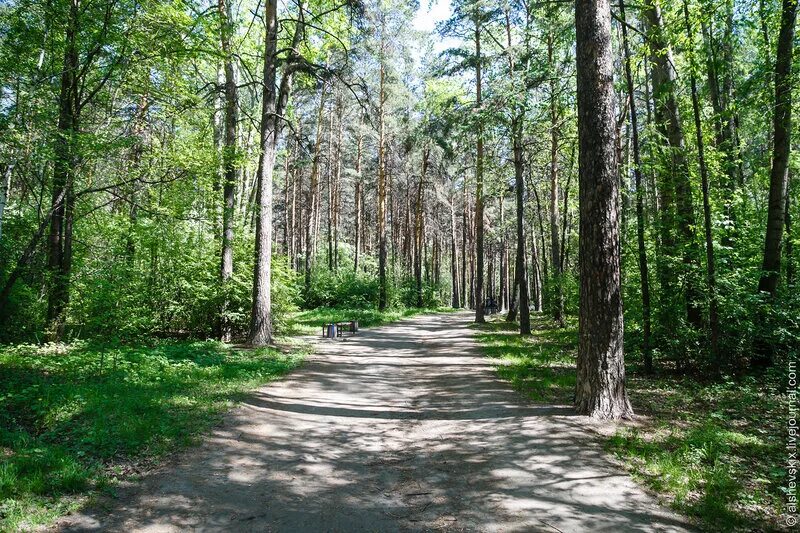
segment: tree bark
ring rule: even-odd
[[[451,227],[451,275],[452,279],[451,304],[453,308],[459,308],[461,305],[461,301],[459,287],[459,261],[457,247],[457,230],[455,204],[455,198],[453,198],[451,202],[451,213],[450,217]]]
[[[781,23],[777,46],[774,77],[775,83],[775,102],[773,120],[773,151],[764,253],[758,290],[774,297],[776,293],[779,279],[781,258],[781,248],[784,223],[788,177],[788,165],[790,150],[791,124],[791,73],[795,24],[798,0],[782,0]]]
[[[53,178],[50,229],[48,241],[48,267],[50,278],[47,319],[49,334],[53,340],[60,340],[63,335],[66,309],[69,301],[69,285],[71,270],[71,221],[73,200],[73,190],[75,159],[74,148],[74,138],[79,129],[79,102],[80,82],[79,78],[78,21],[80,14],[79,0],[71,0],[68,11],[65,38],[65,45],[58,103],[59,111],[54,153]]]
[[[548,56],[548,64],[553,71],[550,75],[550,200],[549,206],[551,253],[551,270],[553,289],[552,315],[559,327],[564,327],[564,300],[562,280],[561,257],[561,243],[559,233],[559,201],[560,197],[558,179],[558,144],[559,140],[558,121],[558,112],[556,90],[556,83],[554,63],[553,35],[551,31],[547,36]]]
[[[576,29],[578,134],[579,140],[580,280],[579,343],[575,405],[578,413],[604,419],[628,418],[633,412],[626,393],[623,345],[623,323],[620,272],[618,169],[615,157],[615,117],[610,6],[608,0],[576,0]]]
[[[425,181],[427,173],[429,161],[429,149],[424,147],[422,157],[422,170],[418,185],[415,210],[415,226],[414,230],[415,242],[414,246],[415,250],[414,272],[416,288],[416,306],[419,308],[423,307],[422,259],[423,237],[423,206]]]
[[[295,29],[289,60],[281,79],[280,87],[276,89],[278,51],[277,47],[278,35],[277,0],[266,0],[265,17],[266,26],[261,123],[260,128],[260,151],[256,187],[257,188],[256,239],[253,291],[250,332],[247,340],[251,345],[258,346],[269,344],[272,339],[271,280],[273,177],[276,147],[281,128],[281,122],[291,89],[294,71],[293,62],[297,60],[296,53],[303,32],[302,23],[298,23]],[[297,9],[303,9],[302,1]]]
[[[8,200],[10,189],[11,178],[14,166],[15,163],[11,162],[4,165],[3,171],[0,175],[0,242],[2,242],[3,217]]]
[[[523,135],[521,117],[517,116],[512,123],[513,147],[513,157],[515,177],[516,221],[516,250],[514,292],[515,297],[518,297],[518,304],[511,307],[518,308],[520,325],[520,334],[527,335],[531,333],[530,312],[530,306],[526,265],[524,222],[524,156]],[[510,310],[509,319],[514,318]]]
[[[385,16],[381,15],[381,42],[379,76],[379,128],[378,151],[378,192],[377,223],[379,254],[379,311],[387,309],[387,253],[386,230],[386,207],[387,187],[385,153],[385,102],[386,98],[385,91]]]
[[[484,273],[484,211],[483,184],[484,162],[484,150],[483,127],[479,120],[477,128],[475,216],[476,250],[475,254],[476,268],[475,293],[475,323],[485,323],[483,295]],[[479,111],[482,105],[482,90],[481,25],[480,15],[476,13],[475,18],[476,81],[476,106]]]
[[[230,342],[232,335],[232,326],[228,315],[230,282],[233,272],[234,215],[236,187],[238,180],[237,149],[238,95],[231,45],[231,38],[234,32],[234,25],[230,0],[218,0],[218,10],[220,21],[220,37],[222,52],[224,56],[224,109],[223,190],[222,246],[220,275],[223,294],[223,299],[220,317],[220,339],[224,342]]]
[[[354,236],[354,272],[358,272],[360,254],[363,243],[361,236],[362,227],[363,191],[361,171],[363,142],[363,135],[362,131],[363,123],[363,118],[359,123],[356,158],[355,165],[355,181],[356,179],[354,194],[355,227]]]
[[[314,258],[316,251],[316,240],[315,223],[319,209],[319,197],[318,193],[319,185],[319,164],[322,135],[323,114],[325,105],[326,85],[323,83],[320,95],[319,107],[317,112],[315,146],[310,176],[308,209],[306,221],[305,252],[305,289],[307,294],[310,290],[311,282],[311,274]]]

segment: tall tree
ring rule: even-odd
[[[248,342],[255,346],[265,345],[271,342],[273,333],[271,301],[273,178],[276,148],[282,125],[282,120],[291,90],[295,71],[300,60],[298,49],[303,35],[303,2],[298,3],[298,15],[287,63],[283,71],[279,87],[277,83],[277,72],[279,51],[277,46],[278,42],[277,0],[265,0],[265,22],[266,26],[262,94],[262,109],[260,129],[260,153],[256,181],[256,239],[251,323]]]
[[[482,121],[479,120],[477,127],[476,156],[475,222],[475,241],[476,249],[475,253],[476,269],[475,292],[475,322],[480,323],[485,322],[483,297],[484,273],[484,168],[484,150],[483,127]],[[480,112],[482,105],[482,80],[481,35],[483,22],[480,7],[476,5],[473,12],[474,23],[476,94],[476,108]]]
[[[644,191],[641,162],[638,119],[631,61],[631,56],[624,0],[620,0],[620,12],[624,54],[624,65],[629,104],[633,159],[633,169],[636,193],[637,245],[637,256],[640,279],[640,288],[642,300],[642,324],[643,330],[642,351],[646,373],[653,373],[653,363],[651,345],[651,312],[649,270],[645,244]]]
[[[385,120],[386,90],[386,59],[385,55],[386,41],[386,32],[385,13],[380,13],[380,22],[379,79],[379,99],[378,106],[379,120],[378,157],[378,191],[377,222],[379,254],[379,310],[385,310],[388,304],[387,285],[387,246],[386,229],[387,179],[386,175]]]
[[[647,24],[647,35],[650,47],[651,71],[656,127],[667,142],[668,156],[661,174],[662,182],[659,186],[661,215],[660,225],[662,246],[666,257],[661,261],[662,281],[661,291],[665,300],[662,304],[662,327],[666,328],[672,318],[669,299],[681,292],[678,286],[679,273],[670,264],[670,258],[679,258],[683,262],[685,283],[682,296],[689,325],[698,330],[703,324],[695,279],[698,257],[698,248],[694,233],[695,219],[685,142],[676,93],[677,78],[671,49],[664,29],[659,0],[646,0],[644,11]]]
[[[580,221],[579,242],[580,288],[579,341],[575,405],[578,413],[598,418],[618,418],[631,416],[633,412],[626,393],[623,344],[623,324],[620,269],[618,171],[615,153],[615,114],[610,4],[608,0],[576,0],[576,36],[578,132],[579,148],[579,199]]]
[[[230,342],[232,335],[232,326],[228,314],[229,298],[227,293],[229,289],[228,285],[233,272],[234,215],[236,188],[238,180],[237,150],[238,100],[238,91],[235,73],[234,59],[231,42],[235,29],[231,5],[233,0],[218,0],[218,13],[220,21],[220,38],[224,68],[224,106],[223,193],[222,244],[222,254],[220,275],[224,294],[221,312],[220,331],[221,341]]]
[[[791,116],[792,66],[795,25],[797,10],[797,0],[783,0],[782,5],[780,29],[778,39],[774,74],[775,88],[773,123],[773,151],[765,243],[761,275],[757,289],[774,297],[777,290],[780,271],[782,238],[785,216],[786,196],[787,192],[791,133]]]
[[[709,193],[709,183],[702,127],[702,123],[696,76],[696,68],[693,48],[694,38],[687,0],[683,0],[684,18],[690,50],[690,79],[691,95],[698,154],[698,164],[700,169],[703,205],[705,238],[707,285],[709,296],[709,324],[711,336],[710,341],[712,357],[715,365],[719,368],[720,362],[718,303],[716,284],[716,273],[712,231],[711,212]]]
[[[551,271],[554,292],[552,304],[552,316],[560,327],[564,327],[564,306],[563,279],[561,264],[562,246],[559,233],[559,202],[560,198],[559,183],[559,167],[558,162],[559,150],[559,118],[557,78],[556,74],[554,49],[555,29],[552,25],[547,35],[548,66],[550,70],[549,80],[550,148],[550,162],[549,166],[550,192],[549,215],[550,215]],[[554,11],[550,10],[551,18]]]

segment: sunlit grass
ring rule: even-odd
[[[528,336],[519,336],[517,324],[506,322],[499,314],[489,322],[480,326],[475,326],[478,330],[476,337],[483,346],[486,355],[496,361],[498,375],[511,382],[514,387],[525,394],[532,400],[537,402],[563,404],[571,403],[575,385],[575,355],[577,347],[575,343],[576,325],[570,322],[565,329],[556,329],[549,319],[540,315],[532,316],[532,334]]]
[[[27,529],[50,521],[78,505],[79,497],[113,484],[122,464],[151,461],[171,451],[191,444],[219,420],[219,416],[247,391],[288,371],[300,363],[305,349],[295,345],[287,355],[271,348],[254,350],[236,349],[217,342],[161,342],[133,346],[76,342],[70,345],[24,345],[0,348],[0,530]]]

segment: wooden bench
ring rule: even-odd
[[[348,332],[354,335],[359,329],[358,320],[353,320],[349,321],[345,321],[322,324],[322,337],[329,338],[342,337],[344,332]]]

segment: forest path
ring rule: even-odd
[[[662,508],[613,463],[590,434],[585,418],[574,416],[569,408],[532,405],[497,378],[467,329],[471,312],[413,318],[360,333],[345,340],[321,342],[317,353],[298,371],[257,391],[196,449],[190,450],[140,483],[120,490],[117,499],[64,519],[58,526],[65,531],[283,531],[287,532],[364,531],[504,531],[508,532],[627,531],[684,531],[690,528],[681,518]]]

